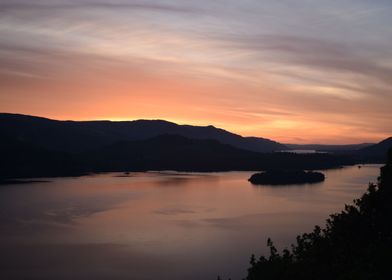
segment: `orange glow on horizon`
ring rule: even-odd
[[[275,3],[267,1],[272,17],[259,17],[265,11],[255,3],[240,4],[248,9],[225,10],[231,5],[224,6],[205,4],[201,10],[200,3],[173,2],[173,7],[148,5],[108,6],[95,3],[78,5],[77,1],[66,10],[56,3],[7,5],[0,33],[4,41],[0,45],[0,112],[19,113],[66,120],[108,120],[162,119],[182,124],[199,125],[213,125],[244,136],[264,137],[284,143],[314,143],[339,144],[377,142],[392,135],[391,112],[392,97],[391,68],[389,61],[389,37],[383,34],[388,31],[369,24],[369,29],[356,29],[347,36],[348,21],[343,23],[332,6],[313,10],[321,20],[316,22],[305,13],[292,13],[301,6],[277,9]],[[377,11],[369,6],[369,13],[363,13],[360,18],[378,16]],[[351,25],[356,17],[350,12]],[[56,12],[54,17],[49,11]]]

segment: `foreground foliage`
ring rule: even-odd
[[[266,279],[339,279],[343,280],[354,279],[392,279],[392,251],[392,150],[390,150],[387,164],[381,168],[381,173],[377,184],[370,184],[366,193],[352,205],[346,205],[342,212],[330,216],[324,229],[316,226],[313,232],[298,236],[296,244],[292,246],[291,250],[286,249],[280,254],[269,239],[268,242],[270,250],[270,257],[261,256],[257,261],[253,255],[251,261],[251,266],[248,270],[247,280]]]

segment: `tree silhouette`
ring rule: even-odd
[[[318,279],[322,280],[333,279],[347,280],[352,279],[368,280],[373,279],[392,279],[391,263],[392,235],[392,150],[389,150],[387,164],[381,168],[381,173],[376,184],[370,184],[366,193],[360,199],[354,200],[353,205],[346,205],[344,210],[340,213],[331,215],[324,228],[316,226],[312,232],[303,234],[297,237],[296,244],[292,246],[291,250],[285,249],[280,255],[270,239],[266,242],[270,252],[269,258],[262,256],[257,260],[252,256],[250,262],[250,266],[246,280],[267,279],[277,280],[282,279]]]

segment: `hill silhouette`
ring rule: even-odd
[[[389,149],[392,148],[392,136],[388,138],[383,140],[376,144],[366,147],[363,148],[358,151],[359,155],[366,157],[371,160],[372,159],[377,159],[382,158],[384,162],[386,160],[386,156]]]
[[[288,149],[285,145],[279,143],[268,139],[253,137],[244,137],[213,126],[201,126],[179,125],[168,121],[160,120],[112,121],[60,121],[25,115],[0,113],[0,136],[4,136],[25,141],[37,146],[51,150],[61,152],[78,153],[116,143],[122,141],[133,141],[149,139],[164,134],[179,135],[193,139],[210,139],[242,149],[257,152],[269,152]]]
[[[303,154],[270,152],[276,149],[280,150],[287,148],[276,142],[262,138],[244,137],[211,126],[201,127],[176,124],[160,120],[143,120],[127,122],[94,121],[80,122],[51,120],[43,118],[12,114],[0,114],[0,155],[2,159],[0,163],[0,178],[43,177],[78,175],[93,172],[116,171],[138,171],[170,169],[180,171],[212,171],[286,169],[314,170],[339,167],[365,161],[372,156],[353,153]]]
[[[348,152],[357,151],[366,147],[368,147],[374,145],[374,143],[362,143],[358,144],[348,144],[338,145],[316,144],[285,144],[288,148],[296,150],[314,150],[318,151],[335,152]]]
[[[77,175],[94,172],[117,171],[175,170],[180,171],[202,171],[256,170],[277,169],[281,168],[288,169],[297,168],[310,170],[331,168],[355,163],[351,157],[343,155],[317,154],[271,153],[258,153],[233,147],[215,140],[205,139],[192,139],[177,135],[160,135],[155,137],[143,140],[117,142],[112,144],[78,153],[59,152],[47,149],[28,142],[8,137],[0,138],[0,154],[2,158],[0,162],[0,178],[43,177]]]
[[[189,171],[215,171],[233,169],[242,169],[252,165],[252,163],[260,156],[256,153],[236,148],[226,144],[223,144],[215,140],[207,139],[191,139],[183,136],[164,134],[146,140],[130,141],[122,141],[94,150],[83,153],[81,157],[89,159],[93,170],[107,171],[148,170],[166,170]]]
[[[0,137],[0,155],[2,160],[0,162],[0,181],[5,178],[34,177],[52,177],[57,176],[80,175],[84,174],[86,171],[85,165],[80,160],[77,156],[71,154],[49,150],[45,148],[37,146],[31,143],[24,141],[8,137]]]

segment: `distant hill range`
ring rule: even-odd
[[[285,144],[289,149],[298,150],[312,150],[330,152],[335,152],[352,151],[356,151],[375,144],[376,143],[359,143],[361,144],[356,144],[336,145],[314,144]]]
[[[37,177],[74,176],[94,172],[116,172],[162,170],[191,171],[199,172],[214,171],[246,170],[291,169],[296,168],[310,170],[332,168],[355,163],[350,156],[343,155],[321,154],[267,153],[259,153],[241,149],[209,139],[192,139],[177,135],[161,135],[143,140],[117,142],[106,146],[77,153],[56,152],[14,139],[0,138],[0,153],[2,160],[0,164],[0,179],[28,177],[28,178]]]
[[[349,154],[356,158],[357,162],[377,163],[381,163],[385,162],[388,150],[392,147],[392,136],[376,144],[372,143],[367,143],[344,145],[333,145],[311,144],[285,144],[289,149],[296,150],[309,150],[322,151],[334,154]]]
[[[165,134],[178,135],[193,139],[210,139],[242,149],[257,152],[270,152],[288,149],[286,146],[277,142],[267,139],[255,137],[244,137],[213,126],[200,126],[180,125],[170,122],[162,120],[146,120],[124,121],[61,121],[25,115],[1,113],[0,116],[0,136],[5,136],[27,142],[37,146],[60,152],[66,152],[77,153],[109,145],[121,141],[132,141],[143,140]]]
[[[96,121],[77,122],[71,121],[59,121],[36,117],[12,114],[0,114],[0,183],[2,178],[34,177],[79,175],[92,172],[119,171],[171,170],[186,171],[217,171],[240,170],[258,171],[272,169],[294,169],[313,170],[331,168],[362,162],[380,162],[384,159],[383,152],[391,145],[390,140],[352,152],[307,154],[283,153],[274,153],[273,151],[288,150],[286,146],[268,139],[251,137],[243,137],[212,126],[196,126],[182,125],[160,120],[144,120],[124,122]]]
[[[392,137],[388,137],[390,138],[385,139],[378,143],[370,146],[365,147],[359,150],[358,151],[359,154],[364,157],[378,161],[379,157],[385,160],[387,157],[387,152],[391,147],[392,149]]]

